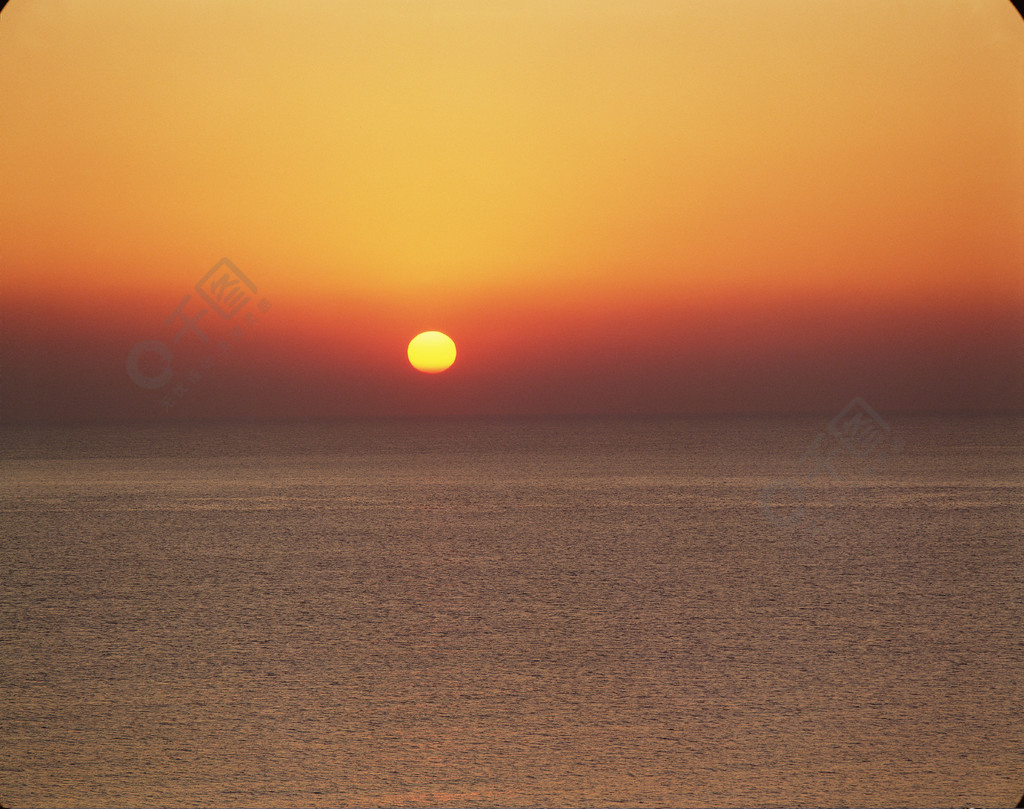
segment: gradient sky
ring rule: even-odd
[[[1024,23],[1008,0],[863,0],[854,4],[808,0],[376,0],[273,3],[260,0],[11,0],[0,18],[0,417],[3,421],[535,413],[835,412],[857,395],[882,412],[1023,409],[1024,405]],[[197,322],[209,342],[182,328],[175,308],[191,318],[206,307],[195,285],[225,257],[258,289],[232,318],[208,310]],[[406,343],[423,330],[444,330],[458,344],[458,362],[442,375],[419,375],[406,361]],[[148,339],[163,342],[172,356],[167,384],[144,389],[125,370],[131,348]],[[163,360],[150,350],[137,366],[151,379],[161,375]]]

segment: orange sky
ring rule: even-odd
[[[355,416],[464,413],[833,412],[859,394],[880,410],[1004,410],[1024,407],[1024,22],[1007,0],[816,2],[576,0],[373,0],[288,3],[12,0],[0,15],[0,351],[0,420],[34,419]],[[186,315],[204,308],[194,285],[225,256],[259,289],[234,319],[204,314],[208,345],[191,332],[171,343],[182,320],[166,322],[187,293]],[[446,331],[460,347],[456,366],[435,378],[412,371],[404,353],[409,338],[427,328]],[[142,389],[126,373],[126,357],[144,339],[172,345],[171,381],[157,389]]]

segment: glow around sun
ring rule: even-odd
[[[446,335],[437,331],[427,331],[419,334],[410,341],[408,348],[408,358],[413,367],[424,373],[439,373],[445,371],[454,363],[456,356],[456,347],[454,341]]]

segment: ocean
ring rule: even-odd
[[[222,423],[0,427],[0,801],[6,806],[1013,806],[1024,790],[1024,432],[1019,417],[879,416],[868,408],[838,429],[831,416],[678,418],[472,419],[281,423]]]

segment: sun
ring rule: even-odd
[[[454,341],[446,335],[437,331],[428,331],[419,334],[410,341],[408,348],[408,358],[413,367],[424,373],[439,373],[445,371],[454,363],[456,356],[456,347]]]

